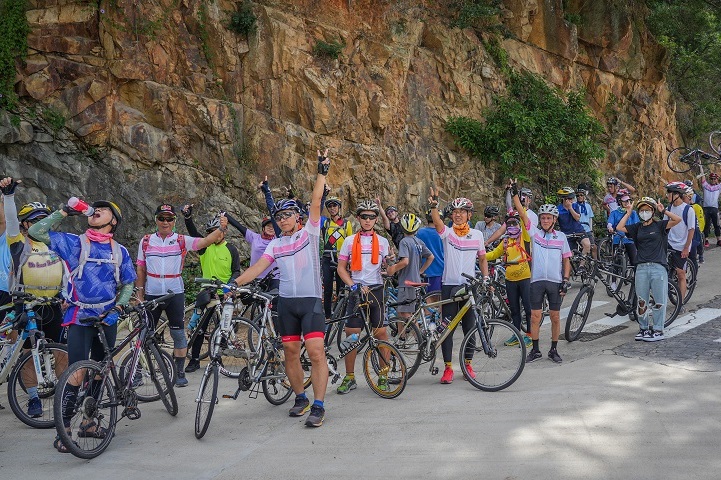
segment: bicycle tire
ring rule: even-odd
[[[481,339],[478,325],[474,326],[464,337],[461,343],[459,354],[460,363],[463,374],[470,384],[481,390],[490,392],[502,390],[513,384],[520,376],[525,366],[526,348],[522,335],[511,323],[497,319],[485,320],[488,334]],[[466,352],[474,352],[470,363],[466,363]],[[511,347],[503,345],[512,339],[516,340]],[[489,353],[484,352],[483,342],[487,342]],[[506,364],[508,372],[503,374],[499,367],[503,368]],[[475,375],[469,375],[468,368],[470,364]],[[492,377],[500,378],[496,382],[487,381]]]
[[[686,275],[686,293],[684,297],[683,304],[686,305],[691,298],[696,286],[697,280],[697,275],[698,269],[697,265],[694,261],[689,258],[687,258],[685,269]]]
[[[417,370],[421,362],[421,352],[420,347],[424,340],[419,328],[414,322],[402,317],[394,317],[388,319],[389,342],[395,346],[401,353],[407,368],[407,378],[410,379]],[[399,328],[403,328],[404,332],[399,332]]]
[[[368,345],[363,356],[363,367],[364,375],[369,386],[373,392],[382,398],[392,399],[398,397],[403,391],[407,383],[407,368],[400,351],[390,343],[382,340],[372,340],[373,343]],[[387,380],[386,386],[387,390],[383,390],[378,384],[380,377],[385,372]],[[385,355],[389,356],[387,361]]]
[[[708,140],[709,144],[712,151],[717,155],[721,156],[721,131],[714,131],[709,134]]]
[[[62,372],[58,374],[58,368],[67,369],[67,349],[65,345],[56,343],[46,343],[40,353],[41,367],[45,376],[45,351],[51,351],[53,366],[52,370],[54,377],[46,380],[47,384],[44,388],[38,385],[38,396],[41,402],[43,413],[41,417],[30,417],[22,406],[24,402],[19,395],[27,395],[27,389],[23,380],[22,370],[25,364],[29,362],[29,367],[32,373],[32,377],[36,380],[33,362],[32,351],[27,351],[21,355],[14,366],[8,378],[7,395],[11,409],[17,418],[25,424],[33,428],[46,429],[55,427],[54,416],[53,399],[58,380]]]
[[[215,405],[218,400],[218,396],[217,392],[218,386],[218,364],[212,360],[206,367],[200,382],[198,397],[196,401],[195,430],[195,437],[200,440],[207,431],[211,420]],[[207,411],[204,412],[204,405],[207,405]]]
[[[150,370],[147,366],[151,364],[143,350],[141,350],[136,371],[140,376],[140,381],[134,380],[137,384],[133,389],[139,401],[146,402],[153,402],[159,400],[160,397],[150,376]],[[120,366],[119,371],[119,376],[126,385],[129,380],[129,364],[132,358],[132,350],[129,349],[124,352],[119,361]],[[174,383],[176,373],[174,361],[172,355],[161,349],[158,350]],[[172,374],[169,370],[172,369]]]
[[[289,381],[281,364],[274,355],[274,359],[270,360],[265,367],[262,377],[271,376],[280,376],[282,371],[283,378],[266,378],[262,380],[261,385],[265,398],[273,405],[279,406],[286,402],[290,397],[293,392]]]
[[[667,166],[673,171],[677,173],[685,173],[691,170],[693,165],[696,163],[694,158],[689,161],[681,160],[684,158],[688,158],[688,154],[692,152],[693,150],[687,147],[678,147],[669,152],[667,159]]]
[[[241,370],[248,365],[249,358],[258,355],[259,350],[261,350],[260,345],[252,345],[250,339],[260,339],[260,329],[254,322],[245,318],[235,317],[232,319],[233,327],[228,338],[220,341],[220,353],[219,357],[220,369],[220,374],[227,377],[237,379],[240,375]],[[220,327],[216,328],[211,337],[212,344],[215,344],[215,336],[221,334]]]
[[[117,409],[116,392],[112,377],[104,366],[93,360],[84,360],[72,364],[61,376],[58,382],[57,393],[54,398],[54,413],[55,427],[60,440],[70,453],[79,458],[90,459],[97,457],[106,450],[113,438],[117,420]],[[76,431],[80,425],[89,419],[95,423],[97,428],[104,428],[106,433],[103,438],[87,437],[79,437]],[[73,413],[70,422],[71,432],[67,432],[63,419],[63,398],[69,403],[68,398],[73,396],[65,392],[70,388],[78,388],[74,403],[67,408]],[[82,377],[79,387],[72,387],[68,381],[77,377]],[[96,399],[90,391],[94,386],[97,395]],[[104,408],[108,410],[104,415],[97,412]],[[101,376],[100,380],[94,380],[96,376]],[[88,380],[93,379],[95,386]]]
[[[348,296],[344,295],[336,304],[333,310],[331,317],[332,320],[336,320],[347,315]],[[345,321],[335,321],[336,329],[335,341],[336,347],[340,352],[340,346],[345,337],[343,334],[345,330]],[[329,340],[326,346],[330,346],[332,341],[333,340]]]
[[[594,288],[587,285],[581,288],[573,302],[566,321],[565,330],[565,338],[568,342],[572,342],[578,339],[587,320],[591,309],[594,292]]]
[[[203,360],[208,357],[210,350],[210,344],[212,333],[220,322],[219,316],[217,311],[213,306],[213,311],[207,321],[207,324],[204,332],[204,336],[199,355],[199,360]],[[192,355],[192,347],[200,332],[196,327],[190,335],[188,341],[188,347],[186,357],[190,359]],[[187,316],[189,308],[191,316],[195,306],[186,307],[185,315]],[[188,324],[189,316],[185,320],[186,330]]]
[[[668,282],[668,293],[667,298],[668,300],[666,310],[666,317],[664,320],[664,328],[666,328],[674,322],[678,316],[681,310],[682,304],[677,300],[680,296],[680,292],[679,288],[676,284],[672,282]],[[673,306],[673,309],[668,307]]]
[[[178,404],[173,383],[164,360],[163,360],[158,348],[154,343],[146,345],[148,357],[152,365],[157,365],[157,369],[150,370],[150,376],[156,388],[160,399],[168,412],[172,417],[178,414]]]

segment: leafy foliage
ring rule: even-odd
[[[496,18],[500,11],[500,5],[503,3],[499,0],[452,0],[448,2],[448,7],[451,12],[455,12],[455,17],[451,22],[451,26],[460,28],[477,27],[487,27],[498,23]]]
[[[721,81],[721,64],[717,61],[721,56],[721,10],[711,2],[703,0],[647,0],[650,11],[647,21],[649,28],[660,43],[668,49],[670,60],[669,70],[667,75],[669,84],[676,97],[678,107],[677,118],[681,132],[686,144],[703,144],[708,133],[721,127],[718,120],[721,116]]]
[[[342,52],[346,45],[345,41],[341,39],[338,41],[326,42],[322,40],[317,40],[317,41],[313,48],[313,53],[316,57],[323,58],[323,57],[328,58],[335,60],[339,58]]]
[[[15,58],[25,59],[28,47],[27,40],[29,29],[26,17],[26,0],[3,0],[0,4],[0,107],[13,108],[18,100],[14,91],[15,75]]]
[[[230,20],[228,25],[228,29],[242,36],[247,37],[257,30],[257,18],[253,12],[252,7],[249,1],[245,1],[240,5],[239,5],[237,10],[231,14]]]
[[[501,178],[516,177],[538,183],[546,192],[555,191],[557,186],[592,181],[599,175],[595,168],[595,160],[602,158],[604,154],[599,142],[604,127],[590,114],[585,105],[583,91],[562,92],[547,85],[541,77],[527,72],[510,72],[507,95],[495,97],[495,102],[485,113],[486,123],[466,117],[452,117],[447,120],[446,130],[454,136],[457,144],[473,156],[478,158],[483,165],[496,167]]]
[[[56,132],[63,128],[66,122],[66,119],[62,112],[52,107],[49,107],[42,110],[42,115],[46,122],[47,121],[50,127]]]

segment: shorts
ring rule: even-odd
[[[442,287],[442,276],[433,276],[431,277],[427,277],[427,281],[429,284],[427,288],[426,289],[427,292],[437,292],[441,291]]]
[[[588,238],[590,242],[593,234],[589,232],[585,232],[580,236],[581,231],[577,233],[573,233],[573,235],[579,235],[579,238],[567,238],[568,243],[571,251],[576,251],[581,243],[583,239]]]
[[[681,258],[681,252],[673,249],[669,247],[669,262],[670,266],[677,269],[684,270],[686,266],[687,258]]]
[[[416,291],[415,287],[398,287],[397,302],[403,302],[411,300],[415,300],[416,296]],[[398,305],[395,310],[400,313],[412,313],[416,311],[417,302],[413,301],[415,302],[405,305]]]
[[[152,328],[155,329],[162,313],[165,312],[168,320],[168,324],[169,328],[174,330],[179,329],[184,329],[185,327],[184,323],[185,295],[184,293],[177,293],[163,304],[151,311],[153,322]],[[154,300],[163,296],[164,295],[146,295],[144,299],[146,301]]]
[[[287,298],[279,297],[278,302],[279,332],[283,342],[297,342],[301,341],[301,333],[306,340],[312,338],[323,338],[326,326],[322,302],[320,298],[310,297],[299,297]]]
[[[559,293],[561,283],[559,283],[548,281],[539,281],[530,283],[530,292],[531,310],[542,310],[544,295],[548,298],[549,310],[552,311],[558,311],[560,310],[563,298]]]
[[[383,285],[371,285],[367,298],[369,305],[364,307],[368,315],[368,320],[372,328],[381,328],[384,324],[384,314],[385,310],[384,299],[384,292]],[[347,328],[363,328],[363,318],[359,313],[348,318],[346,324]],[[347,314],[355,311],[357,307],[359,298],[363,295],[358,291],[349,298]]]

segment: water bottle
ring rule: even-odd
[[[350,350],[353,344],[358,341],[359,337],[359,334],[355,333],[353,333],[342,341],[340,345],[340,349],[341,353],[345,353]]]
[[[67,205],[74,210],[80,212],[84,215],[89,217],[94,214],[94,208],[89,205],[83,200],[76,197],[72,197],[67,201]]]
[[[443,332],[448,325],[449,325],[451,321],[449,317],[444,317],[441,322],[437,327],[437,331],[439,334]]]
[[[437,326],[435,321],[434,320],[430,320],[429,324],[428,324],[430,331],[437,331]]]

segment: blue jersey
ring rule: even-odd
[[[625,209],[619,208],[609,214],[608,222],[612,227],[615,230],[620,221],[626,213]],[[627,238],[625,233],[616,231],[616,232],[613,236],[613,244],[616,245],[623,239],[623,243],[629,244],[630,243],[635,243],[629,238]],[[641,222],[641,220],[636,211],[634,209],[626,222],[626,226]]]
[[[574,210],[577,205],[580,216],[579,221],[583,227],[586,232],[592,232],[592,225],[594,214],[590,204],[586,202],[581,203],[574,203]]]
[[[136,275],[132,260],[126,248],[120,244],[121,257],[120,264],[120,285],[115,282],[115,265],[110,263],[104,263],[92,262],[93,258],[112,259],[112,248],[110,244],[90,242],[90,248],[89,259],[84,266],[82,277],[70,279],[66,288],[68,300],[89,304],[98,304],[114,300],[120,287],[124,285],[134,283]],[[81,253],[80,237],[74,234],[55,232],[49,232],[52,248],[64,262],[68,272],[74,271],[78,266]],[[76,324],[85,325],[82,320],[87,317],[98,316],[115,305],[113,302],[101,308],[82,308],[72,305],[66,310],[63,325]]]
[[[0,235],[0,291],[9,292],[9,279],[11,263],[11,259],[10,250],[8,245],[6,232]]]
[[[434,260],[426,271],[424,272],[426,276],[433,277],[442,276],[444,268],[444,255],[443,242],[438,233],[434,227],[424,227],[419,230],[416,236],[424,243],[434,256]]]
[[[570,212],[561,204],[559,204],[558,209],[559,213],[558,220],[559,229],[566,235],[576,233],[584,233],[585,231],[579,220],[574,219]],[[580,210],[578,204],[573,204],[572,207],[575,212],[580,214]]]

